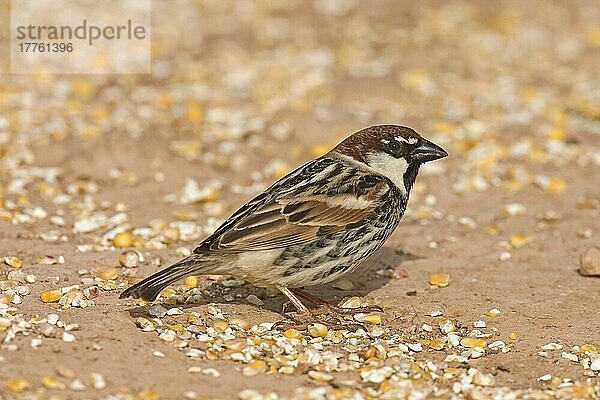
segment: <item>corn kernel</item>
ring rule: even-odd
[[[461,345],[468,348],[477,347],[483,347],[486,345],[486,341],[483,339],[466,337],[468,338],[463,338],[460,342]]]
[[[511,245],[517,248],[524,246],[530,243],[533,239],[531,236],[523,234],[515,234],[510,237],[510,241]]]
[[[161,397],[159,393],[155,391],[150,389],[147,389],[140,392],[139,391],[138,398],[140,400],[157,400]]]
[[[13,378],[12,379],[8,379],[5,384],[8,390],[12,391],[13,392],[21,392],[29,387],[29,382],[23,379]]]
[[[439,338],[431,341],[429,345],[430,348],[436,350],[441,350],[443,349],[445,345],[445,341],[440,338]]]
[[[372,324],[381,324],[382,320],[380,315],[375,313],[371,313],[367,314],[360,313],[355,315],[354,314],[354,319],[360,322],[362,322]]]
[[[103,268],[105,269],[101,269],[96,272],[96,276],[104,280],[112,280],[117,279],[119,271],[115,268]]]
[[[117,234],[116,234],[113,240],[113,243],[115,247],[122,248],[131,247],[133,240],[132,235],[128,232],[121,232]]]
[[[252,376],[257,375],[261,373],[264,373],[267,369],[267,365],[265,361],[261,360],[255,360],[251,362],[247,365],[247,366],[243,368],[242,373],[246,376]]]
[[[40,294],[40,298],[42,302],[47,303],[57,302],[61,297],[61,292],[58,290],[51,290],[49,291],[45,291],[41,293]]]
[[[340,304],[338,305],[342,308],[359,308],[362,304],[361,298],[357,296],[353,296],[346,299]]]
[[[308,376],[314,380],[321,382],[329,382],[333,380],[333,376],[329,374],[317,371],[312,370],[308,372]]]
[[[199,284],[199,280],[198,280],[197,276],[189,276],[185,278],[184,279],[183,283],[189,287],[190,289],[197,288]]]
[[[15,269],[20,269],[22,266],[22,262],[19,258],[11,256],[9,257],[4,257],[4,263]]]
[[[56,378],[51,376],[46,376],[42,377],[42,383],[45,387],[49,389],[54,389],[63,390],[67,387],[66,386],[63,382]]]
[[[308,325],[307,330],[310,335],[314,337],[324,337],[326,336],[328,332],[328,328],[324,325],[319,323],[313,323]]]
[[[493,308],[487,312],[486,315],[489,317],[495,317],[501,314],[501,311],[495,308]]]
[[[334,288],[344,291],[348,291],[353,290],[354,286],[352,282],[351,281],[346,279],[341,279],[343,280],[338,281],[335,283],[333,285]]]
[[[227,321],[220,319],[216,319],[213,324],[213,328],[219,332],[223,332],[224,331],[229,327],[229,323]]]
[[[567,185],[565,181],[559,178],[551,178],[546,188],[545,188],[547,192],[557,194],[565,192],[566,190]]]
[[[441,273],[439,274],[434,274],[430,276],[429,280],[429,284],[439,287],[444,287],[448,286],[450,279],[450,275],[445,273]]]
[[[591,344],[585,344],[581,346],[579,350],[580,353],[587,353],[585,352],[592,353],[598,353],[597,347]]]
[[[284,332],[284,336],[289,339],[295,339],[302,340],[303,338],[303,336],[298,330],[294,329],[289,329]]]

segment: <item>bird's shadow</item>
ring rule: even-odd
[[[322,286],[308,287],[306,291],[333,304],[337,304],[342,299],[349,296],[359,296],[364,297],[388,283],[393,276],[402,277],[403,273],[401,266],[403,262],[419,259],[420,257],[392,247],[384,246],[360,266],[356,271],[344,278],[350,280],[353,284],[353,290],[341,290],[334,287],[335,282]],[[248,295],[254,295],[264,303],[258,307],[280,314],[284,311],[293,311],[293,307],[289,305],[286,297],[282,294],[272,297],[267,296],[266,290],[247,283],[239,287],[227,288],[217,282],[212,282],[202,289],[202,301],[180,304],[175,305],[184,309],[195,307],[204,304],[230,304],[243,303],[248,304]],[[129,310],[129,314],[133,317],[148,316],[148,306],[138,306]],[[159,304],[168,309],[175,306],[172,303],[164,302]]]

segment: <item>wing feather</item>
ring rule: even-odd
[[[227,252],[240,252],[254,250],[269,250],[299,244],[306,244],[318,240],[321,236],[341,231],[348,225],[356,225],[372,217],[380,194],[388,188],[385,178],[375,178],[357,169],[354,181],[349,184],[347,178],[341,183],[340,172],[352,167],[346,166],[334,159],[324,163],[322,159],[317,159],[300,168],[278,182],[244,206],[224,223],[217,231],[198,246],[196,252],[211,250]],[[306,181],[312,179],[319,174],[318,194],[311,194],[306,185]]]

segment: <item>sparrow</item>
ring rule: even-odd
[[[132,297],[153,301],[166,286],[189,275],[213,274],[233,276],[260,287],[275,287],[283,293],[301,313],[311,314],[299,297],[312,301],[317,298],[303,291],[302,287],[324,285],[352,272],[373,253],[382,246],[398,225],[407,207],[410,192],[421,164],[448,156],[444,149],[422,137],[411,128],[397,125],[378,125],[363,129],[346,138],[326,154],[306,163],[280,179],[240,208],[209,236],[198,245],[189,256],[135,284],[121,293],[120,298]]]

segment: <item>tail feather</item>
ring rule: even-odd
[[[170,284],[186,276],[191,275],[198,270],[199,259],[194,254],[164,269],[159,271],[137,283],[122,292],[119,298],[123,299],[128,297],[141,298],[146,301],[152,301],[156,299],[161,291]]]

